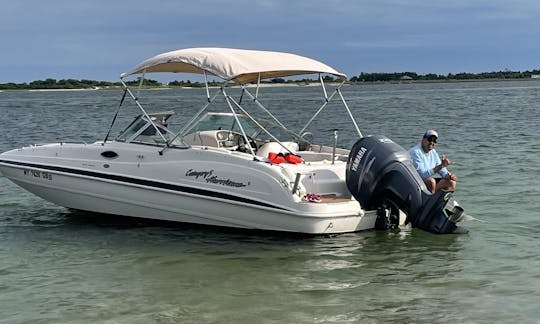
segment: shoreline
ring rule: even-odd
[[[540,78],[495,78],[493,79],[474,79],[452,80],[403,80],[381,81],[346,81],[345,84],[354,86],[361,85],[397,84],[408,84],[439,83],[466,83],[489,82],[501,82],[512,81],[529,82],[540,81]],[[0,89],[0,92],[27,91],[32,92],[58,92],[63,91],[67,92],[72,91],[87,91],[110,90],[118,90],[123,88],[120,86],[110,86],[108,87],[84,88],[43,88],[21,89]],[[320,83],[316,82],[309,83],[301,82],[292,82],[288,83],[261,83],[260,88],[283,87],[307,87],[320,86]],[[184,89],[204,89],[204,87],[188,87],[164,85],[162,86],[147,86],[142,88],[142,90],[161,90]],[[256,84],[248,84],[247,87],[251,88],[256,87]],[[230,85],[230,87],[239,87],[239,85]],[[218,86],[212,86],[209,88],[218,88]],[[337,82],[329,82],[328,84],[334,84]]]

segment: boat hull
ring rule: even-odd
[[[301,201],[288,201],[276,202],[260,200],[255,193],[251,197],[233,187],[227,188],[226,193],[216,191],[209,187],[197,186],[191,184],[152,179],[146,180],[138,174],[115,176],[102,172],[74,167],[76,163],[68,162],[52,164],[42,153],[39,159],[35,152],[27,162],[22,159],[24,155],[19,154],[17,161],[9,159],[5,155],[0,157],[0,168],[5,177],[30,192],[46,200],[61,206],[86,211],[161,220],[238,228],[279,231],[313,234],[326,234],[352,232],[374,228],[376,212],[364,212],[356,201],[351,200],[334,203],[313,203]],[[42,149],[52,155],[54,149]],[[96,162],[86,161],[86,165],[96,165]],[[35,163],[41,159],[50,163]],[[273,197],[280,196],[274,192]],[[94,148],[79,148],[88,150]]]

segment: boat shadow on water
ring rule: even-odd
[[[247,238],[261,238],[270,240],[274,239],[278,240],[289,239],[293,241],[298,240],[325,238],[330,238],[340,236],[337,234],[311,234],[255,229],[248,229],[200,224],[138,217],[134,217],[111,214],[91,212],[73,209],[67,209],[66,211],[59,214],[66,225],[86,226],[117,229],[137,229],[152,228],[162,230],[164,234],[174,232],[188,235],[215,236],[239,236]]]
[[[236,242],[240,241],[253,242],[266,242],[274,244],[278,242],[281,244],[307,242],[324,244],[326,246],[340,247],[352,244],[367,247],[372,244],[378,249],[380,248],[396,250],[396,243],[404,247],[411,247],[411,244],[423,250],[427,245],[432,250],[446,250],[456,244],[462,246],[459,242],[461,235],[438,235],[417,228],[413,228],[409,225],[387,230],[379,230],[375,229],[351,233],[333,234],[311,234],[255,229],[248,229],[200,224],[145,218],[90,212],[72,209],[67,209],[59,214],[49,223],[59,225],[60,222],[67,226],[107,228],[107,229],[124,230],[150,229],[156,231],[161,235],[166,236],[171,235],[197,239],[201,237],[206,237],[210,239],[227,238]],[[454,248],[458,251],[459,247]]]

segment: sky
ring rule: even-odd
[[[91,0],[87,1],[67,0],[0,0],[0,83],[13,82],[19,83],[48,78],[117,81],[120,75],[147,58],[163,52],[190,47],[227,47],[291,52],[320,60],[350,77],[356,76],[363,72],[407,72],[444,74],[466,72],[474,73],[506,70],[519,71],[540,69],[540,1],[536,0],[299,0],[168,0]]]

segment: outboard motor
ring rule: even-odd
[[[407,151],[387,137],[381,136],[372,136],[362,138],[355,143],[348,158],[346,180],[349,191],[360,203],[365,210],[378,210],[378,218],[376,226],[381,226],[381,216],[383,225],[392,221],[389,217],[397,218],[397,209],[400,209],[407,214],[407,222],[413,223],[411,225],[433,233],[454,233],[458,228],[455,223],[444,210],[447,203],[454,192],[438,190],[434,195],[430,193],[414,167]]]

